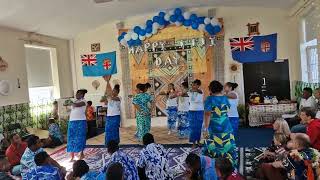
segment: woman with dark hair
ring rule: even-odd
[[[223,92],[223,86],[220,82],[216,81],[212,81],[209,86],[209,90],[212,94],[206,98],[205,103],[205,132],[206,136],[205,145],[203,151],[204,154],[209,156],[213,158],[222,157],[229,158],[233,165],[236,165],[237,158],[237,154],[235,150],[236,149],[235,140],[232,127],[227,114],[230,107],[230,105],[227,97],[223,95],[222,90]]]
[[[89,171],[89,167],[85,161],[83,160],[77,160],[73,165],[73,170],[70,177],[77,178],[75,179],[80,178],[80,180],[87,180],[96,179],[98,177],[98,173],[94,171]]]
[[[73,161],[74,157],[74,153],[82,152],[80,154],[80,159],[84,159],[84,155],[83,150],[85,149],[86,143],[87,124],[85,110],[86,112],[86,102],[84,98],[84,97],[87,92],[87,90],[83,89],[77,91],[76,96],[76,101],[72,103],[72,108],[70,116],[69,125],[68,123],[67,142],[67,152],[71,152],[71,161]]]
[[[137,131],[137,136],[139,140],[140,141],[141,141],[144,135],[150,131],[151,127],[151,114],[152,104],[150,109],[149,104],[150,103],[152,103],[152,96],[145,92],[146,86],[145,88],[145,84],[137,84],[136,89],[137,87],[137,93],[134,97],[133,100],[133,104],[136,110]]]
[[[119,96],[120,89],[120,85],[116,84],[112,90],[110,83],[110,79],[108,79],[107,82],[106,92],[108,103],[107,107],[108,106],[106,119],[105,132],[105,144],[107,144],[110,140],[114,140],[119,143],[120,141],[119,131],[121,118],[120,115],[121,114],[120,109],[121,103],[121,99]]]
[[[229,98],[230,108],[228,112],[228,116],[231,123],[233,129],[233,133],[235,137],[237,137],[237,133],[239,124],[239,114],[237,109],[239,101],[239,98],[237,92],[235,92],[235,90],[238,86],[238,84],[237,83],[227,82],[224,87],[224,91],[227,97]]]
[[[177,114],[178,108],[177,109],[178,103],[177,98],[177,94],[175,90],[174,84],[173,83],[169,83],[168,85],[168,89],[166,92],[162,92],[158,95],[165,95],[167,99],[166,104],[166,108],[168,116],[167,117],[167,122],[168,134],[170,135],[172,131],[176,129]]]

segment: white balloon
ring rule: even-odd
[[[177,26],[181,26],[183,24],[180,22],[176,21],[175,24]]]
[[[205,25],[204,24],[200,24],[198,28],[198,30],[203,31],[205,30]]]
[[[158,30],[157,29],[153,29],[152,33],[153,35],[157,34]]]
[[[138,34],[137,33],[133,33],[131,36],[131,37],[133,40],[137,40],[138,38]]]
[[[156,29],[157,31],[160,26],[159,24],[155,22],[155,24],[154,22],[152,26],[153,30]]]
[[[126,33],[129,34],[131,37],[132,35],[134,32],[131,30]]]
[[[169,11],[169,15],[173,15],[174,13],[174,9]]]
[[[139,36],[139,38],[141,41],[145,40],[145,36]]]
[[[144,24],[139,26],[141,27],[141,29],[145,30],[146,29],[146,25]]]
[[[165,20],[168,21],[170,20],[170,15],[168,14],[167,13],[164,17]]]
[[[124,39],[123,38],[120,42],[121,45],[126,46],[127,45],[127,41]]]
[[[152,34],[148,33],[146,35],[147,39],[148,38],[152,36]]]
[[[214,26],[218,25],[219,22],[218,21],[216,18],[214,18],[211,20],[211,24]]]
[[[131,39],[131,36],[128,32],[124,37],[125,40],[128,41]]]
[[[189,19],[191,15],[191,13],[189,12],[185,12],[184,14],[183,12],[183,16],[185,19]]]
[[[210,18],[207,18],[207,16],[204,20],[205,25],[206,24],[210,24],[211,22]]]

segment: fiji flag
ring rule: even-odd
[[[115,74],[117,73],[116,58],[116,52],[108,52],[110,53],[94,54],[81,55],[82,68],[83,72],[83,76],[101,76]]]
[[[277,59],[277,34],[270,34],[272,35],[260,36],[256,36],[237,38],[231,38],[230,41],[231,50],[233,59],[239,62],[243,63],[258,62],[273,61]]]

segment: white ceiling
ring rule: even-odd
[[[75,35],[81,32],[86,31],[113,20],[123,19],[129,16],[152,12],[156,12],[160,10],[178,7],[220,6],[247,6],[290,9],[298,0],[115,0],[112,2],[97,4],[92,0],[0,0],[0,26],[5,26],[27,31],[64,38],[71,38]]]

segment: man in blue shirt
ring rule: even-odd
[[[186,163],[188,168],[187,172],[187,176],[189,180],[193,179],[212,180],[217,180],[217,177],[215,167],[215,160],[209,157],[205,156],[199,156],[193,153],[190,153],[187,157],[186,159]]]

